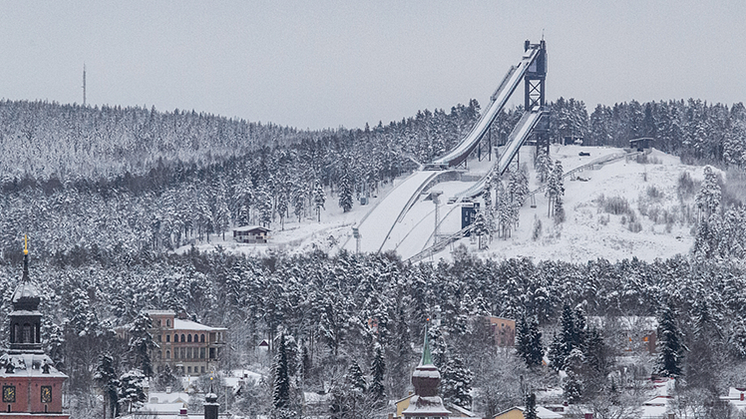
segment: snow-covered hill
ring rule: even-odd
[[[602,147],[589,147],[552,145],[550,158],[562,161],[565,173],[578,169],[564,180],[566,221],[557,225],[547,215],[547,201],[539,187],[532,165],[533,147],[522,147],[520,163],[528,165],[531,191],[536,191],[534,200],[529,199],[521,209],[519,225],[508,239],[493,238],[486,250],[478,250],[474,238],[463,238],[426,260],[450,259],[452,250],[462,244],[481,257],[490,258],[530,257],[535,260],[553,259],[577,262],[600,258],[615,260],[635,257],[650,260],[688,253],[693,243],[690,231],[694,211],[693,196],[683,196],[677,191],[680,176],[686,171],[695,182],[702,178],[702,167],[682,165],[679,158],[654,150],[643,158],[623,158],[604,164],[592,164],[626,153],[621,149]],[[322,212],[320,223],[313,220],[286,220],[284,232],[275,222],[269,244],[246,245],[233,242],[227,233],[225,242],[213,236],[211,243],[197,244],[199,250],[208,250],[218,245],[229,251],[251,254],[265,254],[269,252],[304,252],[317,249],[334,253],[352,240],[352,228],[396,186],[402,182],[403,178],[383,187],[367,206],[357,204],[346,214],[333,202],[337,197],[328,197],[328,210]],[[431,244],[434,225],[434,204],[423,196],[392,232],[393,247],[406,259]],[[460,230],[460,206],[443,203],[440,208],[441,234],[446,235]],[[443,191],[446,197],[471,186],[470,182],[447,182],[435,185],[433,189]],[[469,173],[475,177],[486,172],[491,162],[469,161]],[[537,221],[541,223],[541,234],[534,240]],[[591,156],[579,156],[581,151]]]

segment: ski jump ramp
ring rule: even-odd
[[[511,67],[494,93],[486,110],[472,129],[454,149],[425,166],[425,170],[417,171],[403,181],[391,191],[359,222],[357,227],[360,239],[360,252],[378,252],[389,249],[396,249],[400,243],[393,243],[391,235],[409,210],[419,200],[420,196],[449,173],[453,173],[453,168],[464,162],[476,147],[518,86],[531,68],[535,68],[538,57],[545,58],[544,43],[531,45],[526,41],[525,51],[520,62],[515,66]],[[524,142],[538,122],[542,115],[541,107],[537,106],[526,112],[509,137],[506,150],[490,172],[503,173]],[[465,191],[458,194],[457,199],[478,196],[484,189],[486,178],[482,178],[477,184]],[[354,252],[357,247],[356,241],[349,238],[342,248]],[[526,94],[530,93],[527,79]]]

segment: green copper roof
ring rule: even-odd
[[[420,365],[433,365],[428,339],[428,325],[426,324],[422,359]]]

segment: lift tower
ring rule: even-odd
[[[525,84],[524,105],[524,109],[531,109],[537,105],[545,110],[545,85],[547,69],[547,57],[545,41],[542,39],[538,46],[538,55],[528,68],[524,77]],[[549,150],[549,114],[546,110],[544,114],[533,131],[536,147],[537,156],[540,149],[544,148],[548,156]],[[531,48],[536,48],[536,45],[532,45],[528,39],[524,44],[524,50],[527,51]]]

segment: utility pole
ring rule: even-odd
[[[438,241],[439,231],[439,197],[444,193],[441,191],[432,191],[431,196],[432,200],[435,205],[435,221],[433,239],[433,245],[436,245]]]
[[[361,233],[360,235],[359,230],[357,227],[353,227],[353,237],[355,238],[356,242],[356,253],[360,254],[360,249]]]
[[[84,63],[83,74],[83,83],[82,87],[83,91],[83,106],[87,105],[86,104],[86,68]]]

